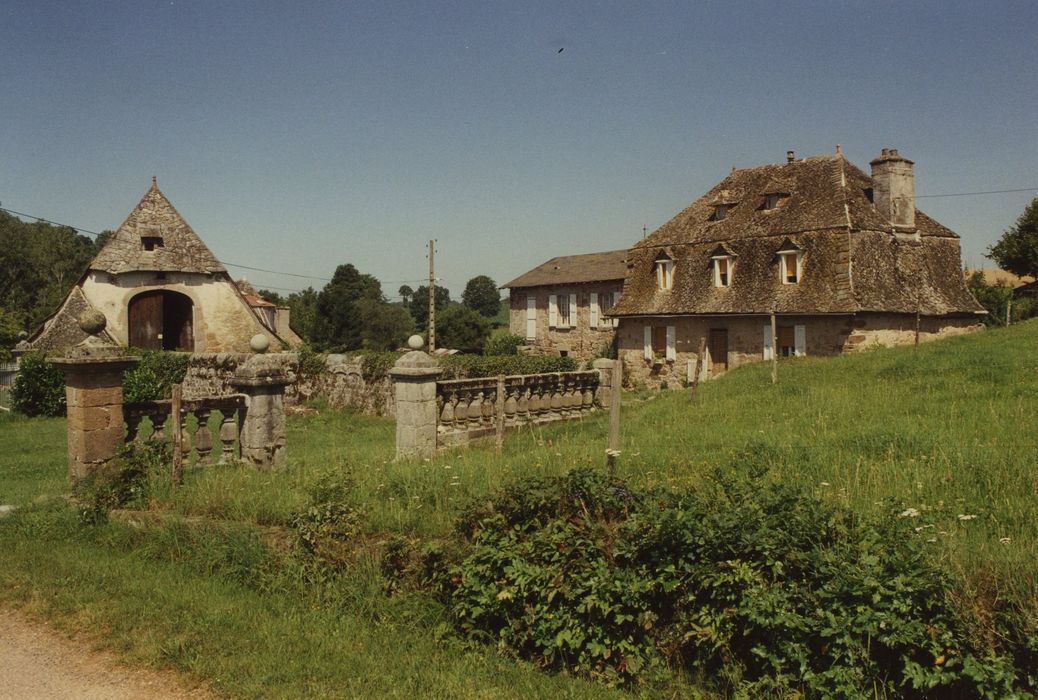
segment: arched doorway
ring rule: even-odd
[[[192,322],[192,302],[189,297],[180,293],[166,290],[155,290],[138,294],[131,299],[128,306],[128,335],[129,345],[146,349],[194,351],[194,344]]]

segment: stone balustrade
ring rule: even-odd
[[[195,452],[198,464],[211,464],[214,445],[214,437],[210,425],[210,419],[214,412],[221,416],[216,438],[220,441],[219,464],[240,460],[239,435],[247,414],[246,396],[236,395],[201,398],[182,401],[180,407],[180,436],[173,435],[172,419],[173,405],[172,400],[149,401],[124,404],[123,413],[126,429],[125,442],[142,440],[141,428],[145,418],[151,423],[152,431],[148,439],[154,441],[170,440],[174,451],[185,457]],[[196,425],[194,432],[189,432],[186,428],[189,416],[194,416]]]
[[[437,446],[441,448],[465,444],[472,440],[529,424],[542,424],[556,421],[580,418],[595,409],[595,397],[600,381],[600,373],[596,371],[571,372],[438,381],[436,385],[437,431]]]

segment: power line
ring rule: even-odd
[[[247,270],[320,281],[331,282],[331,278],[268,269],[220,260],[216,260],[220,264]],[[100,237],[102,233],[51,220],[31,214],[20,212],[0,206],[0,210],[17,216],[35,219],[36,221],[70,229],[96,237]],[[380,282],[388,284],[423,282],[422,278],[417,279],[395,280],[380,280]],[[114,231],[113,238],[106,243],[106,245],[123,245],[129,247],[126,243],[114,238]],[[280,289],[286,291],[301,291],[284,288],[266,286],[270,289]]]
[[[959,197],[1007,193],[1012,193],[1038,191],[1038,187],[1033,188],[1025,188],[972,192],[954,193],[919,195],[915,195],[915,198]]]

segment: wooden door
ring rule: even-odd
[[[163,295],[161,291],[141,293],[130,300],[128,311],[128,338],[130,346],[154,350],[162,350],[163,312]]]
[[[712,370],[710,376],[715,376],[727,370],[728,368],[728,330],[712,328],[709,332],[708,344]]]
[[[163,302],[163,332],[162,347],[166,350],[177,350],[190,352],[194,350],[192,322],[192,303],[189,297],[175,292],[165,292]]]

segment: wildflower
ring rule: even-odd
[[[824,481],[822,482],[820,482],[820,486],[823,487],[829,487],[832,485],[828,482]]]
[[[1004,545],[1007,545],[1011,543],[1011,538],[1009,537],[1003,537],[999,539],[999,542]]]
[[[607,456],[612,457],[617,457],[621,454],[621,450],[610,449],[606,449],[605,452]]]
[[[914,518],[919,516],[920,514],[919,510],[909,507],[900,513],[898,517],[903,518]]]
[[[930,528],[934,528],[934,524],[929,524],[927,525],[919,526],[914,529],[917,533],[922,531],[922,530]]]
[[[451,465],[444,465],[444,467],[442,467],[446,470],[450,470],[452,468]]]
[[[929,543],[935,543],[937,542],[937,538],[935,537],[931,538],[928,538],[926,541]]]
[[[977,518],[977,516],[973,514],[960,514],[957,518],[961,521],[966,521],[973,520]]]

